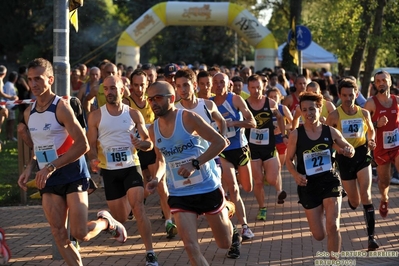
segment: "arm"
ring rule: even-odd
[[[214,158],[218,155],[227,147],[227,143],[225,139],[215,130],[198,115],[192,112],[184,111],[183,114],[183,123],[189,133],[196,134],[210,143],[210,145],[206,151],[201,155],[197,159],[201,165],[210,160]]]
[[[77,95],[77,97],[80,101],[81,102],[83,103],[83,99],[85,95],[87,83],[83,83],[81,86]]]
[[[286,165],[287,169],[291,174],[294,178],[297,185],[302,186],[306,186],[307,182],[306,176],[299,173],[297,171],[294,164],[296,152],[296,147],[298,136],[298,131],[295,129],[296,130],[292,131],[289,137],[288,141],[286,158]]]
[[[285,126],[286,129],[289,133],[292,129],[292,125],[293,117],[287,106],[283,105],[283,110],[285,121],[287,122]]]
[[[19,177],[18,182],[19,187],[25,191],[27,191],[27,187],[26,184],[28,181],[32,173],[33,168],[37,165],[35,156],[34,152],[31,152],[32,156],[30,162],[22,173]],[[26,135],[28,135],[29,137],[30,142],[32,142],[30,148],[33,148],[33,143],[30,137],[29,133],[27,129],[28,119],[29,121],[30,108],[26,108],[23,114],[24,122],[25,120],[26,125],[21,123],[20,123],[25,131]],[[25,143],[25,138],[23,137],[22,137],[24,141]],[[18,128],[18,132],[20,130],[19,126]],[[27,142],[26,144],[29,146]]]
[[[338,111],[334,110],[333,112],[329,113],[329,114],[326,121],[326,125],[328,125],[332,127],[337,128],[337,125],[339,117],[338,115]]]
[[[218,110],[216,105],[213,101],[207,100],[205,100],[205,103],[207,107],[211,113],[212,118],[217,124],[219,129],[222,136],[226,136],[227,134],[227,125],[225,120]]]
[[[301,111],[299,107],[300,106],[297,106],[293,117],[292,124],[292,129],[294,129],[298,128],[299,124],[299,120],[301,115]]]
[[[368,127],[367,133],[368,145],[369,146],[370,150],[374,150],[376,146],[375,139],[375,131],[372,123],[371,120],[370,114],[367,110],[363,109],[362,108],[362,112],[365,119],[365,121]]]
[[[147,191],[151,194],[155,192],[160,181],[165,174],[166,170],[166,165],[164,157],[156,146],[154,144],[154,149],[156,156],[156,160],[155,167],[154,176],[151,181],[147,183],[146,187]],[[149,135],[152,142],[155,143],[154,131],[154,127],[155,126],[151,125],[148,131],[149,131]]]
[[[233,95],[233,104],[235,108],[239,110],[242,114],[244,119],[243,121],[229,121],[227,126],[232,126],[244,128],[256,128],[256,122],[252,114],[248,109],[248,107],[244,100],[239,96],[235,95]]]
[[[337,150],[338,153],[342,154],[347,157],[351,158],[354,156],[355,152],[355,150],[353,146],[347,142],[347,140],[342,136],[341,132],[336,129],[332,127],[330,127],[331,134],[333,139],[334,143],[333,147]],[[337,146],[338,148],[338,149],[336,148]]]
[[[88,157],[92,171],[96,173],[99,172],[98,163],[99,163],[98,156],[97,146],[98,130],[98,126],[101,119],[101,112],[99,109],[89,113],[88,118],[88,125],[87,136],[90,149],[88,153]]]
[[[331,102],[330,101],[326,101],[325,104],[326,104],[327,112],[330,113],[335,110],[336,110],[336,109],[335,105]]]
[[[293,101],[292,96],[293,95],[288,95],[288,96],[284,98],[282,104],[288,107],[290,107],[292,104],[292,99]]]
[[[136,126],[136,128],[140,136],[140,140],[133,135],[135,134],[130,134],[130,136],[132,143],[135,147],[137,149],[143,150],[144,151],[148,151],[152,149],[153,148],[153,144],[150,139],[148,133],[143,116],[140,112],[131,108],[130,109],[130,115]]]
[[[88,142],[84,133],[83,129],[76,118],[70,105],[69,104],[69,100],[63,100],[63,99],[58,102],[56,113],[56,116],[59,123],[63,125],[74,142],[66,153],[51,162],[56,168],[60,168],[79,159],[83,155],[89,150]],[[52,173],[45,167],[36,173],[36,184],[39,190],[45,187],[46,181]]]
[[[271,111],[272,109],[273,114],[277,119],[277,123],[280,131],[283,135],[283,138],[286,139],[287,139],[285,135],[286,135],[285,124],[283,115],[282,115],[278,109],[278,106],[276,102],[272,99],[266,98],[266,100],[269,100],[269,104]]]

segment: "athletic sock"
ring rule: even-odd
[[[367,232],[368,236],[370,236],[374,235],[375,223],[375,215],[374,206],[371,204],[367,205],[363,205],[364,209],[364,216],[367,228]]]

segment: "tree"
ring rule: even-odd
[[[365,68],[365,71],[362,83],[362,95],[368,95],[369,91],[368,92],[371,77],[371,73],[374,68],[376,58],[378,49],[379,37],[382,33],[382,29],[384,10],[385,5],[386,7],[386,0],[378,0],[378,5],[375,11],[374,25],[373,28],[372,35],[370,39],[368,51]]]

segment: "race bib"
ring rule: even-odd
[[[58,156],[54,144],[50,145],[47,145],[35,146],[34,151],[39,167],[39,169],[41,169],[45,167],[48,163],[53,161],[58,158]]]
[[[227,133],[226,137],[229,138],[234,137],[236,134],[235,127],[233,126],[231,127],[227,127]],[[211,126],[218,132],[221,133],[216,122],[211,122]],[[224,120],[229,121],[233,121],[231,120],[233,119],[229,118]]]
[[[203,182],[203,178],[201,172],[197,170],[193,173],[190,177],[186,178],[183,177],[178,174],[178,169],[179,169],[181,165],[183,165],[187,163],[191,163],[192,159],[196,159],[193,157],[189,157],[191,158],[185,158],[185,159],[167,163],[171,172],[171,178],[173,182],[175,188],[181,188],[193,185],[199,183]]]
[[[344,138],[361,138],[364,134],[363,130],[364,128],[363,122],[364,124],[364,122],[362,118],[358,118],[354,119],[350,119],[342,120],[341,121],[342,134]]]
[[[124,166],[130,165],[134,165],[134,163],[132,153],[130,147],[116,147],[112,148],[109,148],[104,151],[105,156],[106,160],[107,169],[110,169],[121,168]]]
[[[383,134],[383,147],[384,149],[388,149],[393,148],[399,146],[399,138],[398,133],[399,135],[398,129],[396,129],[392,131],[384,131]]]
[[[317,174],[324,172],[330,171],[332,167],[330,150],[327,150],[329,149],[321,151],[308,153],[304,153],[303,156],[305,167],[306,175],[309,176]]]
[[[253,144],[260,145],[268,145],[269,143],[269,128],[261,129],[251,128],[250,131],[249,142]]]

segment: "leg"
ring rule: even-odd
[[[129,203],[137,222],[138,229],[142,239],[147,251],[153,251],[152,238],[152,233],[151,224],[146,214],[144,206],[144,188],[140,186],[136,187],[133,187],[128,190],[127,195]]]
[[[238,169],[238,174],[240,179],[240,183],[245,192],[251,192],[253,188],[253,187],[251,164],[249,163],[243,166],[238,166],[237,171]]]
[[[204,265],[209,265],[205,258],[202,254],[199,245],[198,241],[197,226],[197,215],[193,213],[189,212],[179,212],[174,214],[175,220],[178,228],[178,232],[182,239],[184,244],[184,247],[188,254],[190,261],[191,265],[196,265],[200,266]]]
[[[233,227],[228,217],[227,210],[225,207],[222,211],[217,214],[211,215],[207,215],[205,216],[208,222],[214,236],[215,240],[216,243],[219,248],[228,249],[230,246],[232,242]]]
[[[229,193],[231,200],[235,205],[236,209],[236,213],[238,220],[241,224],[247,224],[245,209],[245,207],[242,198],[241,198],[239,189],[237,181],[235,175],[235,170],[233,165],[228,161],[223,158],[219,158],[221,159],[222,169],[222,177],[225,184]]]
[[[69,207],[69,221],[70,225],[71,235],[77,239],[83,241],[88,241],[98,235],[102,231],[107,229],[108,225],[107,220],[101,218],[97,220],[88,222],[88,196],[87,192],[76,192],[74,193],[67,194],[67,205],[71,207]]]
[[[277,157],[273,157],[273,158],[263,162],[263,167],[265,170],[266,175],[266,179],[269,184],[274,186],[277,192],[278,192],[282,191],[282,187],[281,174],[279,174],[279,170],[281,169],[281,166],[279,161]]]
[[[377,167],[377,173],[379,178],[378,181],[378,185],[381,196],[381,199],[379,207],[379,212],[381,216],[381,217],[385,218],[388,214],[388,202],[389,198],[388,195],[391,176],[391,165],[392,164],[388,163],[387,164],[379,165]],[[398,161],[398,167],[399,165],[399,161],[397,156],[394,162]]]
[[[376,250],[379,246],[374,238],[375,224],[375,212],[374,207],[372,203],[371,192],[371,166],[367,166],[357,173],[357,178],[359,186],[361,201],[363,205],[364,209],[364,217],[367,230],[368,240],[368,250],[371,251]]]
[[[80,255],[76,248],[72,245],[69,239],[66,227],[67,212],[68,210],[66,202],[62,197],[57,195],[48,193],[44,193],[42,196],[42,204],[45,215],[50,225],[51,231],[58,249],[65,261],[69,265],[83,265],[81,259]],[[75,227],[75,224],[71,224],[71,229]],[[85,222],[85,220],[81,223]],[[87,209],[86,214],[87,216]]]
[[[381,196],[381,201],[386,202],[388,202],[389,197],[388,196],[390,180],[391,169],[391,165],[392,164],[388,163],[386,164],[377,166],[377,173],[379,178],[378,185]],[[397,160],[398,162],[398,167],[399,165],[399,161],[398,156],[395,160],[395,165]]]
[[[305,209],[305,213],[309,224],[310,230],[313,236],[317,241],[321,241],[325,238],[326,234],[325,220],[324,213],[323,205],[320,205],[316,207],[311,209]]]
[[[330,253],[334,252],[339,253],[341,248],[340,220],[341,205],[342,201],[342,196],[336,197],[325,198],[323,201],[323,205],[325,209],[326,220],[327,242],[327,248]],[[335,257],[330,255],[331,258]]]
[[[259,208],[264,208],[265,206],[264,200],[265,200],[264,190],[263,171],[261,158],[256,160],[251,160],[252,176],[253,174],[254,184],[254,192]],[[268,168],[263,168],[266,169]]]
[[[351,209],[355,210],[360,203],[360,198],[358,189],[358,185],[355,178],[351,180],[342,180],[342,184],[347,194],[348,200],[349,205]]]

